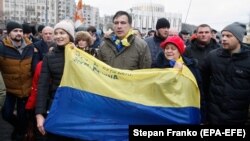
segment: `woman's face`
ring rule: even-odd
[[[88,46],[88,45],[87,41],[81,40],[79,40],[78,43],[78,47],[81,49],[87,48]]]
[[[171,60],[178,60],[181,54],[180,53],[178,49],[174,44],[168,43],[165,48],[164,51],[164,52],[166,59]]]
[[[56,44],[60,46],[66,45],[66,44],[70,42],[70,37],[66,31],[62,29],[57,29],[54,31],[55,35],[54,37],[55,37]]]

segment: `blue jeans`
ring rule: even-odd
[[[22,134],[24,135],[26,131],[27,124],[27,120],[26,116],[25,105],[27,100],[27,96],[26,98],[20,98],[15,96],[11,93],[7,92],[4,104],[2,108],[2,116],[4,120],[5,120],[12,125],[18,134],[22,135]],[[15,116],[14,112],[16,106],[17,113]]]

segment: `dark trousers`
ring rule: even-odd
[[[4,104],[2,108],[2,115],[3,119],[9,123],[14,127],[15,133],[19,136],[24,136],[26,132],[27,122],[25,107],[25,106],[27,99],[28,98],[21,98],[17,97],[12,94],[8,92],[7,91]],[[18,113],[14,114],[15,107],[17,111],[16,112]]]

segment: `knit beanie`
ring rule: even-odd
[[[21,24],[18,23],[13,21],[9,21],[11,22],[8,22],[6,27],[7,31],[7,33],[10,33],[13,29],[17,28],[21,28],[22,30],[22,28]]]
[[[180,33],[186,35],[190,34],[189,33],[187,30],[183,29],[183,31],[182,29]]]
[[[32,33],[32,30],[29,24],[24,23],[23,25],[22,23],[23,33],[25,33],[27,34]]]
[[[168,20],[165,18],[161,18],[157,20],[156,28],[157,30],[161,28],[170,28],[170,24]]]
[[[55,31],[57,29],[62,29],[68,33],[73,39],[74,41],[75,37],[75,31],[73,23],[71,20],[64,20],[60,22],[55,25],[54,30]]]
[[[178,50],[182,56],[182,54],[183,54],[185,50],[185,46],[183,40],[178,36],[171,36],[166,39],[160,44],[161,48],[165,49],[166,45],[170,43],[174,44],[178,49]]]
[[[246,28],[241,23],[235,22],[225,27],[221,32],[226,31],[230,32],[241,42],[242,42],[244,37],[246,33]]]

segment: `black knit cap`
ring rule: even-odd
[[[190,33],[186,30],[184,28],[183,31],[182,29],[180,33],[186,35]]]
[[[16,22],[12,21],[11,21],[9,22],[8,22],[6,27],[7,31],[7,33],[10,33],[13,29],[17,28],[21,28],[22,30],[22,25]]]
[[[42,31],[45,26],[43,25],[39,25],[38,28],[38,32],[42,32]]]
[[[29,24],[25,23],[23,24],[22,25],[23,29],[23,33],[29,34],[27,33],[32,33],[32,29]]]
[[[170,28],[170,24],[168,20],[165,18],[162,18],[158,19],[156,26],[156,28],[157,30],[161,28]]]

